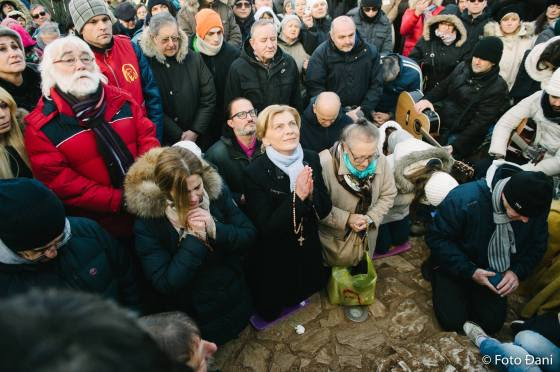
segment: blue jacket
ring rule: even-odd
[[[491,198],[491,193],[485,178],[461,185],[452,190],[439,206],[435,216],[426,236],[426,241],[431,251],[435,266],[439,265],[441,270],[466,279],[470,279],[477,268],[488,269],[488,245],[495,228]],[[517,252],[511,256],[511,264],[510,269],[522,280],[528,277],[541,260],[546,250],[548,235],[548,227],[547,222],[548,210],[540,216],[530,219],[527,224],[520,221],[510,222],[514,232]],[[492,184],[509,175],[503,173],[503,166],[496,171]]]
[[[394,113],[400,93],[404,91],[411,92],[417,90],[421,90],[422,80],[422,73],[420,68],[415,61],[407,57],[393,53],[388,55],[395,55],[399,57],[399,62],[400,72],[395,80],[388,83],[384,83],[383,89],[383,93],[377,106],[375,112]]]
[[[132,42],[132,45],[136,54],[141,72],[142,90],[143,90],[144,98],[149,119],[156,125],[156,135],[159,141],[161,142],[163,138],[163,108],[160,93],[158,88],[149,63],[147,59],[144,55],[141,49],[137,44]]]

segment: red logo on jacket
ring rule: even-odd
[[[129,84],[137,79],[138,79],[138,74],[136,70],[133,65],[129,64],[125,64],[123,65],[122,66],[122,72],[125,79]]]

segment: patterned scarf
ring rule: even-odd
[[[503,190],[510,178],[506,178],[497,182],[492,192],[493,218],[496,228],[490,240],[488,247],[488,260],[490,268],[501,273],[506,271],[510,266],[510,255],[516,253],[516,246],[514,233],[510,223],[511,221],[506,212],[501,199]]]
[[[449,46],[454,43],[457,37],[457,35],[456,31],[455,31],[451,33],[443,33],[436,29],[435,31],[435,35],[441,39],[443,43],[447,46]]]
[[[126,173],[135,160],[120,135],[115,131],[111,125],[105,122],[104,117],[106,106],[103,87],[100,83],[97,91],[83,100],[79,100],[75,97],[62,91],[56,87],[56,91],[70,104],[77,120],[94,133],[98,149],[108,170],[112,186],[116,188],[122,188]]]

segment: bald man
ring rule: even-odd
[[[341,132],[345,126],[353,122],[351,118],[342,110],[340,99],[336,93],[332,92],[323,92],[313,99],[305,111],[302,117],[302,122],[300,140],[303,148],[315,151],[318,153],[325,149],[329,149],[339,138]]]
[[[352,19],[347,16],[339,16],[332,23],[328,40],[319,45],[310,58],[305,82],[308,94],[313,97],[323,92],[328,91],[337,93],[340,98],[342,106],[353,117],[356,109],[360,109],[368,119],[372,121],[372,116],[383,92],[383,73],[379,53],[376,47],[366,42],[356,32],[356,28]]]

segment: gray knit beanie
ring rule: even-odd
[[[291,21],[297,21],[300,28],[300,30],[302,25],[301,21],[298,16],[293,14],[294,15],[285,15],[283,19],[282,20],[280,30],[281,31],[286,24]]]
[[[84,26],[91,18],[101,15],[108,15],[110,18],[113,24],[117,21],[111,10],[109,8],[104,0],[71,0],[68,5],[68,8],[75,27],[75,30],[81,33]]]
[[[17,43],[22,51],[24,51],[24,49],[22,41],[20,35],[15,31],[9,28],[2,26],[0,26],[0,37],[4,36],[14,38]]]

